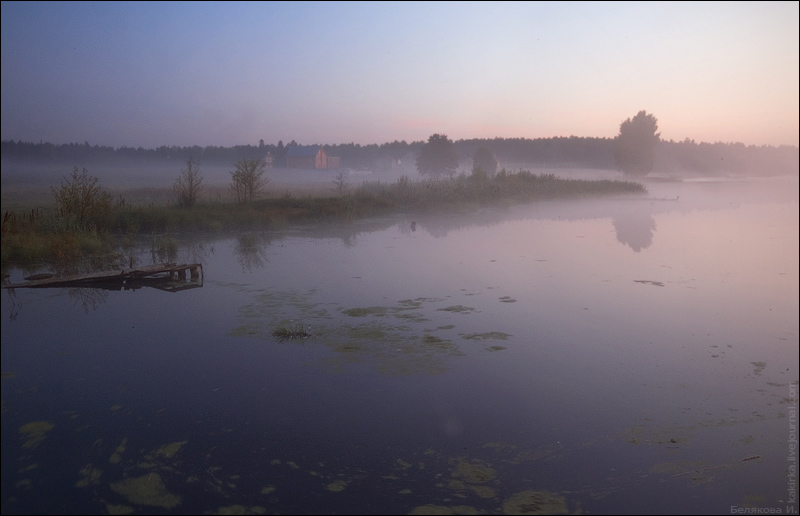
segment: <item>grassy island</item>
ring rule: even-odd
[[[124,241],[143,235],[196,232],[220,232],[257,229],[261,230],[276,229],[292,223],[315,221],[344,221],[400,213],[467,212],[483,206],[508,206],[531,201],[646,193],[645,187],[637,182],[610,180],[584,180],[559,178],[552,174],[536,174],[522,170],[510,173],[502,170],[490,178],[483,174],[463,175],[454,178],[413,182],[404,176],[394,183],[366,182],[352,189],[341,189],[334,195],[311,195],[297,196],[289,193],[241,202],[226,200],[199,202],[190,207],[181,206],[178,202],[160,204],[127,202],[121,194],[116,200],[100,189],[94,177],[73,173],[73,181],[62,186],[60,190],[53,188],[54,202],[49,206],[4,212],[2,222],[2,264],[7,265],[41,262],[55,263],[115,252]],[[78,181],[84,190],[75,187]]]

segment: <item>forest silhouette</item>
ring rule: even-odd
[[[151,165],[173,163],[184,163],[189,159],[199,160],[204,165],[229,165],[243,159],[261,159],[271,154],[274,167],[285,167],[288,148],[299,144],[293,140],[288,144],[266,144],[262,139],[257,145],[215,146],[162,146],[155,148],[98,146],[85,143],[56,144],[45,142],[36,143],[8,140],[0,142],[0,154],[4,165],[34,162],[46,164],[90,167],[94,165],[111,166]],[[698,143],[689,139],[682,141],[659,141],[655,148],[653,172],[662,174],[686,172],[707,175],[723,174],[762,175],[797,174],[800,163],[798,148],[793,146],[758,146],[739,143]],[[454,149],[460,163],[471,160],[477,150],[482,147],[490,150],[501,165],[507,168],[578,168],[612,170],[618,169],[614,152],[617,138],[578,137],[572,136],[533,139],[519,138],[468,139],[454,141]],[[314,144],[325,149],[327,155],[340,157],[340,167],[358,170],[380,170],[389,168],[401,161],[416,158],[425,142],[394,141],[381,144]]]

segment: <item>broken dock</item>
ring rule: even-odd
[[[131,290],[147,286],[173,292],[193,288],[202,287],[203,276],[201,263],[183,264],[170,263],[166,264],[152,265],[120,270],[100,271],[92,273],[72,275],[61,275],[39,274],[29,277],[26,282],[11,284],[3,283],[2,288],[6,289],[17,288],[45,288],[60,287],[101,288],[109,290]]]

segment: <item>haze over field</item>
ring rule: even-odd
[[[620,122],[644,109],[658,117],[662,139],[797,146],[799,142],[798,2],[629,3],[352,3],[330,2],[70,3],[2,2],[2,108],[1,139],[153,148],[164,145],[232,145],[296,141],[302,144],[355,142],[361,144],[424,140],[434,133],[444,133],[454,140],[473,138],[545,138],[557,136],[616,137]]]

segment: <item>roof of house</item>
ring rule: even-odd
[[[287,157],[315,157],[322,148],[318,146],[306,146],[296,145],[289,147],[287,153]]]

